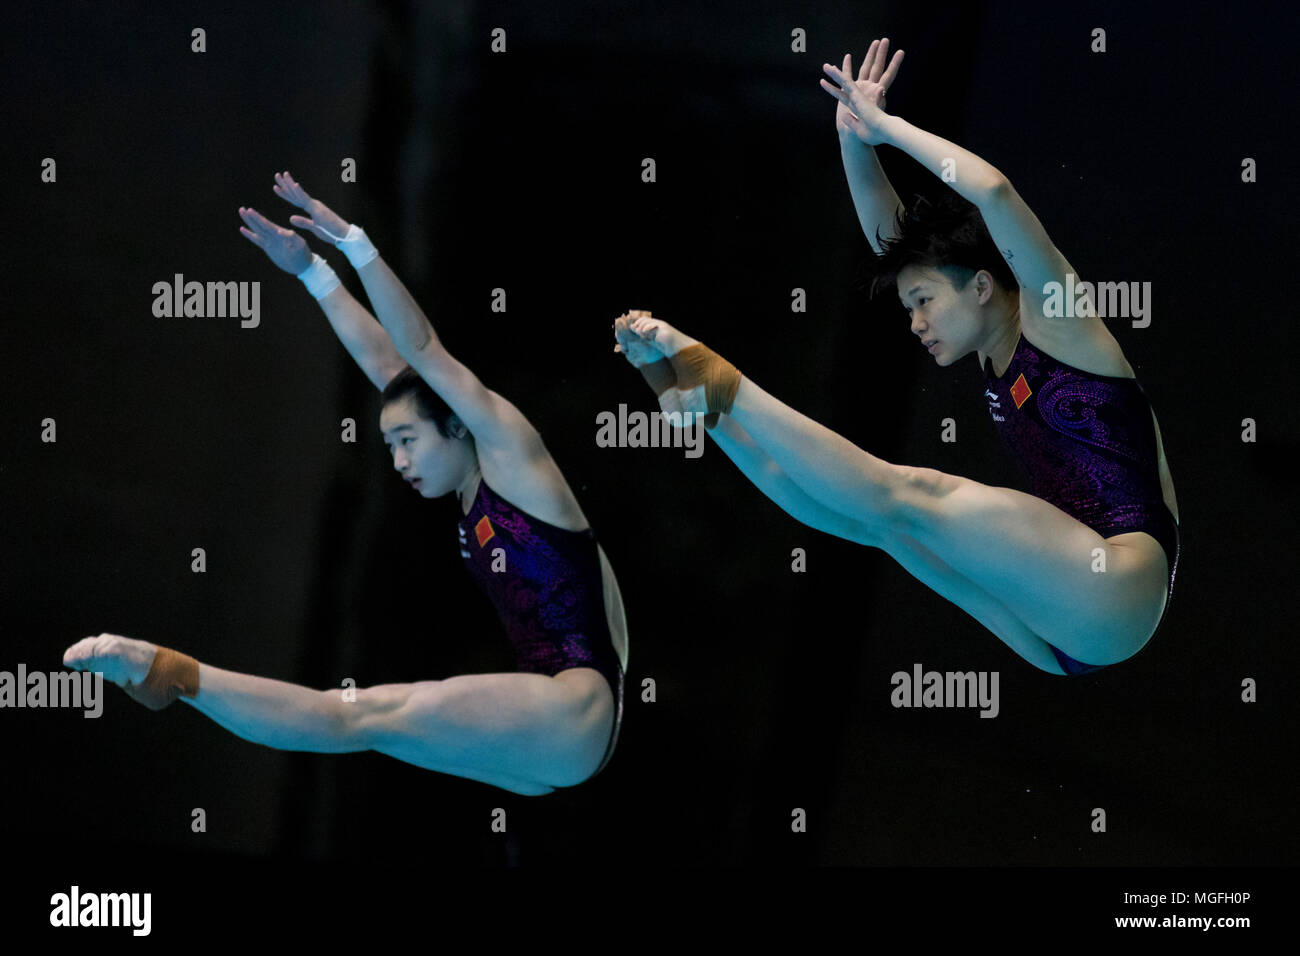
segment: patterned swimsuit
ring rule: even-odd
[[[594,530],[574,531],[563,529],[523,512],[495,492],[482,478],[470,511],[458,521],[460,550],[469,571],[491,600],[513,647],[519,671],[552,676],[570,668],[589,667],[598,670],[609,684],[616,706],[614,729],[598,774],[611,757],[622,720],[624,674],[608,628],[603,595],[603,579]]]
[[[1007,370],[1000,376],[993,375],[991,359],[986,366],[986,397],[997,432],[1029,480],[1030,493],[1051,503],[1106,538],[1124,532],[1145,531],[1157,540],[1167,556],[1169,567],[1167,611],[1172,594],[1180,547],[1178,524],[1163,497],[1158,464],[1158,446],[1150,403],[1137,379],[1098,375],[1063,364],[1031,344],[1022,334]],[[1051,647],[1067,675],[1087,673],[1106,665],[1086,665]]]

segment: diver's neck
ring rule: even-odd
[[[994,376],[1000,377],[1006,372],[1016,351],[1021,332],[1018,303],[1013,310],[1010,318],[999,323],[997,335],[980,354],[981,365],[984,365],[986,356],[992,363]]]
[[[481,478],[481,472],[476,459],[467,472],[464,480],[456,489],[463,513],[467,513],[472,507],[474,496]]]

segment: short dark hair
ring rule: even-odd
[[[987,270],[1006,291],[1018,291],[1019,284],[994,242],[976,206],[950,190],[946,190],[934,201],[918,193],[910,207],[900,209],[896,216],[893,237],[882,239],[877,229],[877,244],[884,251],[867,264],[865,284],[871,297],[896,289],[898,272],[909,265],[936,269],[942,272],[959,288],[964,287],[979,270]]]
[[[383,390],[381,397],[381,409],[410,396],[414,400],[418,417],[432,422],[444,438],[466,437],[469,433],[455,434],[455,430],[464,430],[464,425],[446,403],[413,368],[407,366],[390,380]]]

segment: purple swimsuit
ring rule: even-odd
[[[1031,494],[1042,498],[1106,538],[1123,532],[1142,531],[1153,536],[1165,552],[1169,566],[1169,600],[1172,596],[1180,543],[1178,525],[1163,498],[1158,466],[1158,447],[1150,403],[1136,379],[1092,374],[1065,364],[1036,348],[1021,334],[1010,364],[1002,376],[994,376],[990,359],[986,368],[986,399],[997,432],[1028,478]],[[1083,664],[1052,648],[1066,674],[1086,673],[1104,666]]]
[[[593,667],[605,677],[613,694],[616,708],[614,728],[600,771],[611,756],[621,723],[623,704],[623,672],[609,632],[603,597],[603,580],[594,530],[574,531],[563,529],[523,512],[497,494],[482,478],[471,510],[458,521],[460,550],[469,571],[492,601],[514,650],[518,671],[551,676],[575,667]]]

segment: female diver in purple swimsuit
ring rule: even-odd
[[[375,750],[424,768],[485,782],[519,794],[538,795],[580,783],[602,770],[614,750],[621,722],[627,644],[622,602],[612,570],[569,486],[534,428],[509,401],[487,388],[443,347],[424,314],[360,229],[343,221],[285,174],[276,175],[275,193],[308,213],[290,220],[340,247],[356,269],[383,325],[340,285],[333,272],[294,231],[276,226],[254,210],[241,208],[242,233],[282,269],[301,278],[323,309],[339,339],[383,395],[380,425],[397,471],[425,499],[457,492],[462,506],[458,545],[471,574],[488,593],[513,645],[519,671],[323,692],[284,682],[221,670],[167,648],[111,634],[85,638],[64,653],[67,667],[98,671],[150,708],[159,709],[178,697],[246,740],[281,749],[330,753]]]
[[[710,413],[713,439],[752,482],[792,516],[811,527],[886,551],[919,580],[966,611],[1031,664],[1053,674],[1083,674],[1130,658],[1152,638],[1171,598],[1179,547],[1176,502],[1157,422],[1131,367],[1093,307],[1074,318],[1048,318],[1045,309],[1047,287],[1075,272],[1001,172],[959,147],[883,112],[885,93],[902,63],[900,50],[886,69],[888,39],[873,42],[855,81],[848,55],[841,70],[826,64],[822,86],[838,100],[837,120],[842,156],[860,223],[878,256],[874,290],[895,286],[911,319],[911,328],[941,367],[974,353],[985,368],[988,408],[1002,440],[1029,476],[1032,495],[931,470],[886,463],[775,399],[710,350],[647,313],[632,313],[615,321],[616,348],[645,373],[666,412]],[[937,175],[955,171],[954,189],[969,203],[919,203],[904,213],[871,148],[884,142],[902,149]],[[893,223],[897,235],[881,242],[878,230]]]

